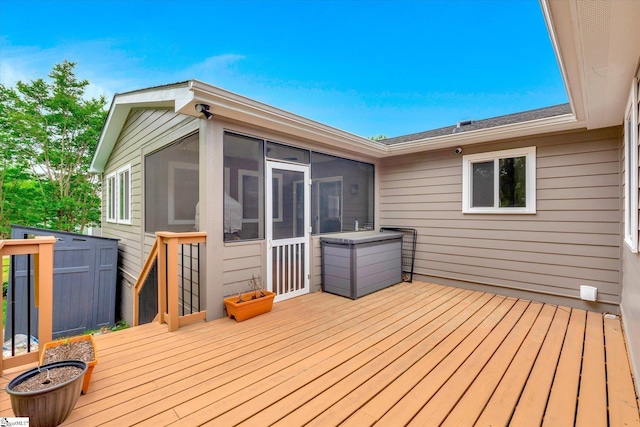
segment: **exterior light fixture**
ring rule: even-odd
[[[209,111],[210,107],[209,105],[205,104],[195,104],[195,108],[196,112],[203,114],[206,119],[209,120],[215,115]]]

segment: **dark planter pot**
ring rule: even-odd
[[[87,369],[87,364],[82,361],[70,360],[50,363],[23,373],[12,380],[5,389],[10,396],[13,411],[16,417],[29,417],[29,426],[34,427],[54,427],[59,425],[68,417],[75,405],[82,389],[84,373]],[[83,369],[81,374],[70,380],[47,389],[29,392],[20,392],[14,391],[15,387],[24,381],[36,375],[42,370],[67,366],[73,366]]]

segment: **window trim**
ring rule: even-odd
[[[238,202],[244,207],[244,181],[243,179],[245,176],[250,177],[255,177],[258,181],[258,190],[260,191],[261,184],[260,175],[259,171],[250,170],[244,169],[238,169]],[[243,214],[242,223],[259,223],[264,214],[263,211],[264,208],[260,202],[260,196],[258,199],[258,210],[256,218],[244,218],[244,208],[243,210]]]
[[[278,215],[273,217],[272,220],[274,222],[283,222],[283,174],[274,172],[272,175],[273,180],[277,181],[277,185],[278,191],[277,199],[274,201],[278,208]]]
[[[129,164],[117,170],[116,174],[117,178],[116,180],[118,193],[117,204],[117,222],[120,224],[131,224],[131,204],[132,200],[131,193],[131,165]],[[128,178],[126,183],[127,187],[127,193],[128,197],[125,215],[121,218],[120,199],[121,201],[120,192],[122,176],[126,172]]]
[[[117,203],[118,199],[117,195],[116,172],[112,172],[106,176],[105,180],[106,196],[106,221],[110,223],[117,223]]]
[[[462,187],[462,212],[473,214],[536,214],[536,146],[528,147],[482,153],[468,155],[464,155],[462,161]],[[499,185],[498,186],[499,174],[494,172],[494,206],[490,207],[472,207],[472,179],[473,175],[471,167],[475,163],[493,161],[495,171],[498,167],[498,160],[506,158],[521,157],[526,156],[526,207],[499,207],[497,202]]]
[[[624,236],[623,240],[632,253],[638,253],[638,194],[639,190],[638,179],[638,144],[640,129],[640,102],[638,93],[640,90],[640,86],[637,76],[633,80],[628,102],[625,111],[625,115],[623,123],[623,142],[624,164],[625,171],[624,176],[624,213],[623,217],[624,227]]]
[[[176,172],[179,176],[179,170],[186,171],[194,171],[198,172],[199,170],[198,164],[190,163],[179,161],[168,161],[168,181],[167,179],[168,186],[167,192],[168,198],[167,209],[168,207],[167,216],[169,225],[195,225],[195,217],[188,219],[176,219],[176,205],[175,201],[176,197]]]
[[[131,165],[130,164],[120,168],[115,171],[110,173],[106,176],[107,200],[107,209],[106,216],[107,222],[127,225],[131,225],[131,206],[132,202],[131,187],[132,178],[131,175]],[[121,217],[120,204],[120,190],[122,177],[125,171],[128,177],[127,190],[128,198],[125,215]],[[110,187],[111,186],[112,193],[109,193]],[[109,196],[113,194],[113,198]],[[111,215],[112,212],[114,216]]]

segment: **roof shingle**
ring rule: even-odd
[[[557,116],[572,113],[570,105],[568,103],[537,109],[486,119],[471,122],[470,124],[466,124],[457,128],[458,124],[432,130],[395,137],[379,141],[387,145],[391,145],[403,142],[413,141],[445,135],[449,135],[453,133],[464,132],[501,126]]]

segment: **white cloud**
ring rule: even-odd
[[[16,48],[11,46],[7,46],[3,43],[0,47],[2,52],[0,59],[0,83],[6,86],[13,86],[19,81],[28,81],[40,78],[46,79],[53,64],[49,65],[53,55],[50,51],[46,51],[33,47],[26,47]]]
[[[239,78],[237,68],[238,63],[245,59],[245,56],[237,54],[222,54],[206,58],[202,61],[186,67],[177,73],[178,80],[197,79],[208,83],[212,83],[219,86],[223,86],[231,81]]]
[[[74,72],[79,79],[86,79],[90,83],[85,92],[85,98],[104,96],[108,99],[116,93],[138,88],[138,80],[131,75],[139,75],[144,73],[129,73],[135,66],[137,61],[116,48],[112,40],[102,40],[86,41],[58,46],[46,49],[28,46],[12,46],[3,39],[0,45],[0,83],[6,86],[14,86],[19,81],[27,82],[41,78],[45,80],[50,80],[48,76],[54,66],[66,60],[77,63]]]
[[[81,41],[59,45],[49,49],[27,46],[11,46],[4,37],[0,42],[0,83],[6,86],[14,86],[19,81],[26,82],[40,78],[48,80],[48,75],[55,64],[68,60],[76,63],[75,73],[78,78],[88,80],[90,84],[85,91],[85,98],[106,97],[108,101],[116,94],[147,87],[191,79],[195,78],[223,86],[241,78],[234,67],[246,57],[238,54],[224,54],[209,57],[200,62],[174,70],[158,68],[147,69],[146,61],[120,48],[120,42],[114,39]]]

